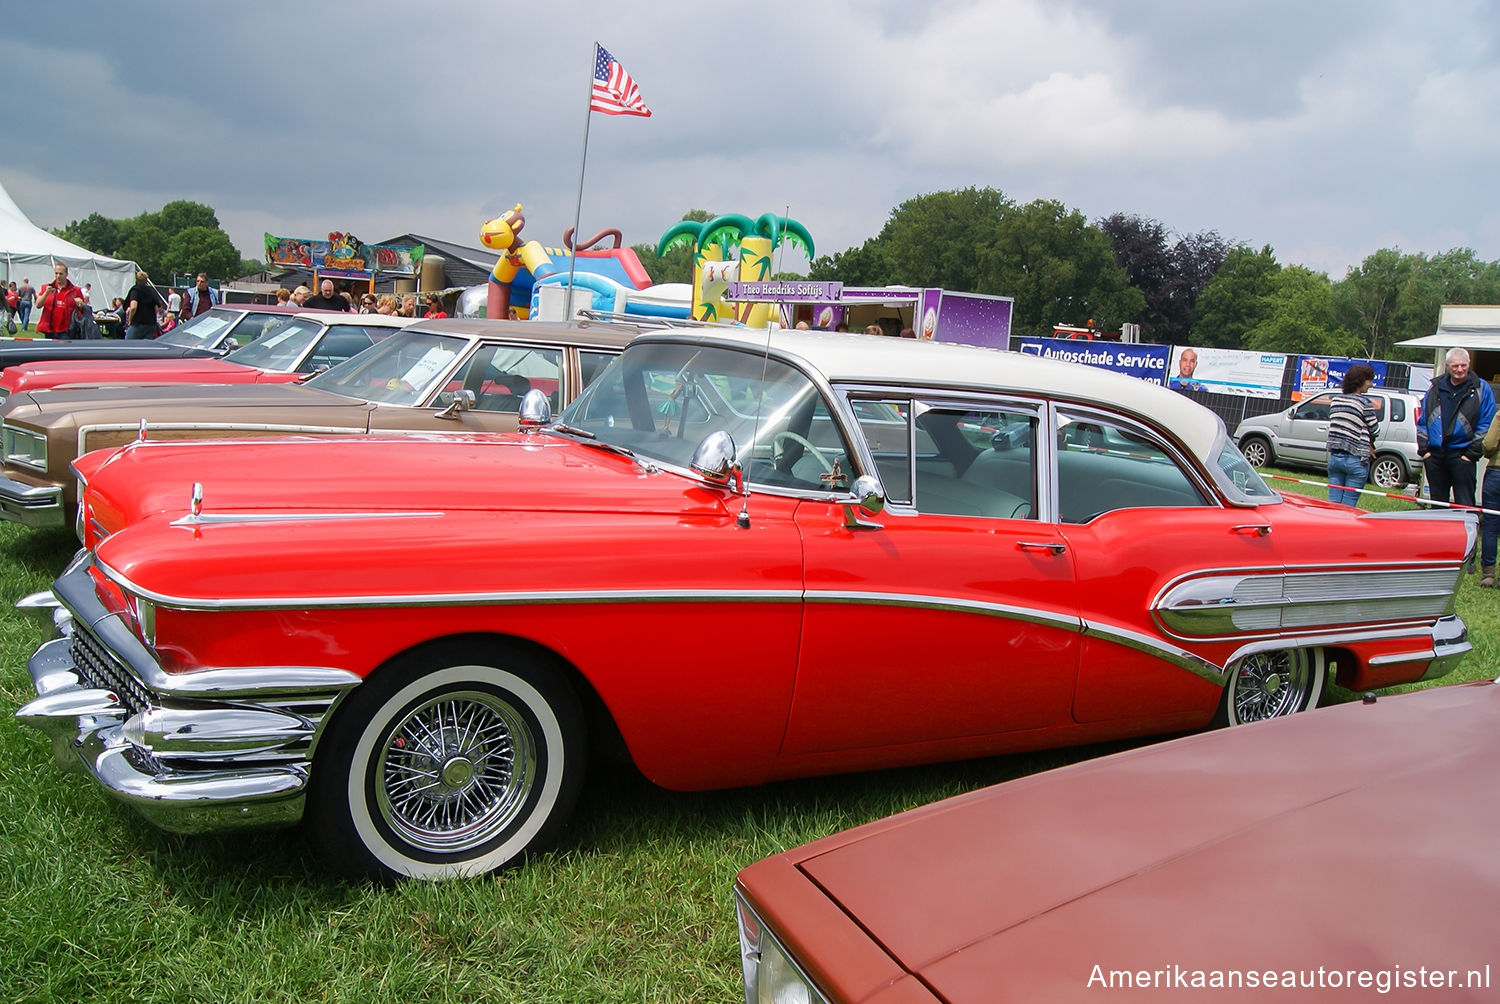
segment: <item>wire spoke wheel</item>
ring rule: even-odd
[[[462,692],[423,703],[392,728],[375,765],[377,802],[382,818],[408,842],[429,851],[452,852],[480,846],[509,824],[526,801],[536,780],[537,758],[533,735],[517,709],[490,694]]]
[[[1281,717],[1302,711],[1315,705],[1322,691],[1325,674],[1323,652],[1315,649],[1285,649],[1250,654],[1239,660],[1232,669],[1221,706],[1221,721],[1231,725]]]

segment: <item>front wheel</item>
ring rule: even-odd
[[[1377,457],[1372,466],[1369,479],[1380,488],[1388,490],[1399,490],[1406,487],[1408,470],[1406,463],[1401,457],[1385,454]]]
[[[581,786],[585,754],[584,726],[576,695],[551,668],[519,653],[445,645],[401,657],[358,687],[337,711],[315,757],[306,815],[312,835],[336,869],[353,877],[443,879],[484,873],[502,867],[549,839],[569,816]]]
[[[1326,672],[1324,655],[1321,649],[1283,649],[1249,654],[1232,665],[1215,721],[1220,725],[1234,725],[1290,715],[1315,706],[1322,693]]]

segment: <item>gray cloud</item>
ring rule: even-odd
[[[87,30],[58,32],[54,6],[23,0],[0,40],[0,57],[13,74],[8,104],[26,124],[8,136],[0,181],[41,226],[58,226],[94,211],[128,217],[183,196],[212,204],[242,252],[258,256],[261,232],[310,236],[341,228],[371,239],[412,230],[473,245],[481,222],[518,201],[527,205],[528,234],[552,243],[573,220],[592,42],[602,41],[638,79],[653,119],[592,117],[582,230],[619,226],[630,243],[653,241],[686,210],[787,212],[806,223],[824,254],[857,244],[878,231],[894,205],[923,191],[994,185],[1016,199],[1053,198],[1096,218],[1119,210],[1155,217],[1179,233],[1211,229],[1337,276],[1380,246],[1435,253],[1466,245],[1487,259],[1500,258],[1500,232],[1490,168],[1500,141],[1500,35],[1492,6],[1466,2],[1186,3],[1179,0],[889,3],[882,0],[766,1],[757,8],[670,0],[632,9],[582,3],[476,5],[444,0],[422,7],[370,0],[358,9],[273,3],[238,7],[122,9],[96,0],[69,5],[66,22]]]

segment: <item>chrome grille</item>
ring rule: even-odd
[[[133,714],[144,710],[152,704],[149,691],[130,673],[126,667],[107,650],[84,624],[75,621],[71,637],[70,652],[77,674],[91,687],[109,691]]]

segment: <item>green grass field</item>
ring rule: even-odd
[[[762,856],[862,822],[970,789],[1123,747],[1110,745],[689,795],[660,791],[626,768],[600,767],[591,774],[575,820],[559,846],[495,877],[436,885],[412,883],[384,889],[330,879],[298,830],[189,838],[164,835],[102,795],[86,777],[59,771],[41,734],[17,725],[10,712],[31,696],[24,661],[47,634],[42,624],[9,608],[19,596],[47,587],[72,551],[66,532],[39,533],[0,523],[0,569],[6,586],[0,616],[4,707],[0,709],[0,893],[8,931],[0,950],[0,1000],[61,1002],[326,1001],[728,1002],[742,996],[730,888],[736,870]],[[1497,593],[1478,590],[1475,576],[1466,576],[1458,604],[1475,637],[1476,651],[1449,681],[1494,676]],[[1410,504],[1377,499],[1378,508]]]

